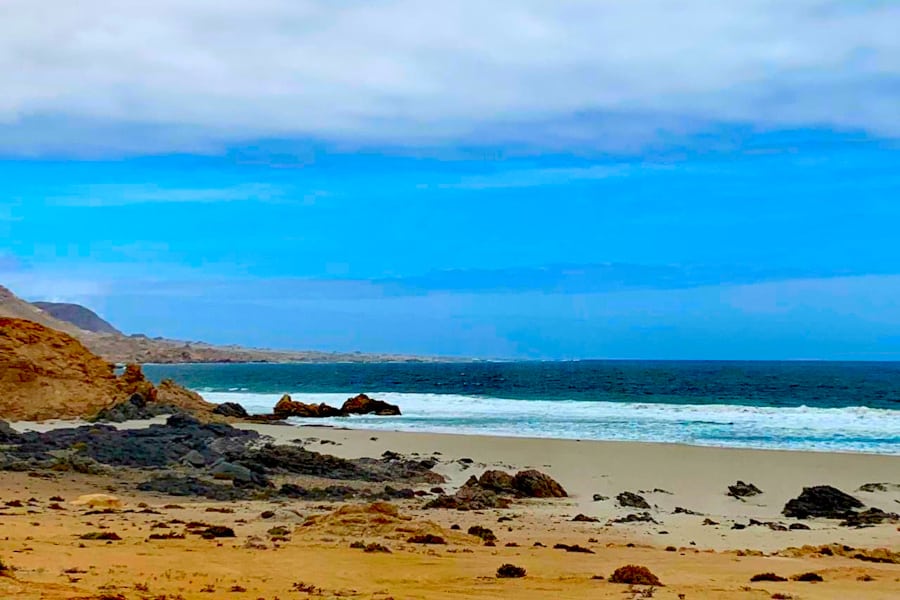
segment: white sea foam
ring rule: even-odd
[[[862,407],[834,408],[786,407],[782,408],[733,405],[706,405],[617,402],[517,400],[454,395],[395,393],[372,393],[379,398],[401,406],[403,417],[354,416],[349,419],[315,420],[319,423],[339,424],[368,429],[440,432],[574,439],[652,441],[715,446],[796,449],[900,454],[900,410],[873,409]],[[237,402],[251,412],[270,412],[280,395],[237,392],[204,392],[204,397],[213,402]],[[309,403],[326,403],[339,407],[348,394],[320,394],[294,393],[292,399]]]

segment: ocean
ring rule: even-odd
[[[214,402],[237,402],[251,412],[270,412],[282,394],[289,393],[295,400],[339,406],[347,398],[362,392],[401,406],[401,417],[354,416],[344,419],[321,419],[314,422],[369,429],[596,440],[664,442],[706,446],[900,454],[900,363],[640,361],[577,361],[573,362],[508,362],[453,363],[149,365],[144,370],[151,379],[172,378]]]

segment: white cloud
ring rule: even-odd
[[[247,0],[63,1],[4,0],[0,16],[0,151],[16,153],[185,150],[208,151],[225,142],[263,137],[313,137],[347,143],[435,144],[509,141],[630,147],[654,138],[660,129],[688,132],[720,122],[738,122],[766,128],[814,126],[863,130],[875,136],[900,136],[900,3],[821,0],[737,0],[729,2],[646,0],[513,0],[433,2],[419,1]]]

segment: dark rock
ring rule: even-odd
[[[272,413],[279,418],[295,417],[308,418],[322,418],[347,416],[342,410],[323,403],[316,405],[293,401],[289,395],[284,395],[275,406]]]
[[[738,481],[733,485],[728,486],[728,491],[726,495],[739,499],[755,496],[764,493],[752,483],[746,483],[742,481]]]
[[[702,514],[682,507],[676,507],[674,510],[673,514],[683,514],[690,515],[699,516]]]
[[[142,482],[137,486],[138,490],[161,493],[173,496],[204,497],[214,500],[223,501],[245,500],[254,497],[249,490],[236,488],[231,486],[213,484],[194,477],[183,477],[172,475],[167,475]]]
[[[802,493],[796,498],[788,501],[782,512],[786,516],[801,519],[813,517],[819,517],[835,519],[845,519],[849,513],[864,506],[861,501],[831,486],[815,486],[802,489]]]
[[[517,491],[514,485],[514,477],[504,471],[496,470],[487,470],[474,483],[487,490],[502,494],[513,494]],[[472,482],[473,478],[468,481]]]
[[[0,419],[0,442],[6,443],[17,439],[19,435],[17,431],[12,428],[6,421]]]
[[[709,518],[707,518],[703,521],[702,525],[707,526],[715,526],[719,525],[719,523]]]
[[[569,545],[561,543],[554,544],[554,549],[559,549],[564,550],[567,552],[574,553],[595,554],[594,551],[576,544],[577,545]]]
[[[743,524],[739,523],[734,523],[731,528],[733,530],[742,530],[746,529],[747,526]]]
[[[325,501],[340,502],[348,500],[359,495],[359,490],[348,486],[333,485],[322,488],[306,488],[293,484],[283,484],[278,491],[278,495],[294,499],[301,499],[309,501]]]
[[[563,489],[561,485],[549,476],[536,470],[527,470],[517,473],[513,478],[512,485],[515,490],[524,497],[535,498],[559,498],[568,496],[567,492]]]
[[[181,462],[187,465],[195,467],[202,467],[206,465],[206,459],[199,451],[191,449],[182,459]]]
[[[605,501],[609,499],[609,497],[601,495],[602,494],[594,494],[593,497],[593,501],[596,502]]]
[[[111,407],[102,409],[90,420],[96,422],[114,422],[119,423],[131,420],[145,420],[164,415],[169,415],[181,412],[179,408],[171,405],[152,403],[148,403],[147,399],[140,393],[134,393],[127,400]]]
[[[383,401],[373,399],[365,394],[360,394],[345,401],[341,408],[341,412],[345,414],[357,414],[361,415],[370,414],[374,414],[380,416],[400,416],[401,412],[399,407]]]
[[[857,491],[873,493],[877,492],[900,491],[900,484],[894,483],[868,483],[861,486]]]
[[[859,528],[869,527],[882,524],[886,521],[895,523],[900,519],[900,515],[893,513],[889,513],[877,508],[870,508],[867,510],[856,513],[848,513],[840,524],[841,526]]]
[[[647,501],[640,495],[630,492],[625,491],[616,496],[617,501],[621,507],[628,507],[642,509],[650,509],[651,507]]]
[[[592,517],[587,516],[583,514],[578,514],[571,520],[574,522],[585,522],[594,523],[599,522],[599,519]]]
[[[236,537],[234,530],[229,527],[224,526],[212,525],[203,530],[198,532],[203,539],[232,538]]]
[[[489,541],[496,541],[497,537],[491,529],[476,525],[469,528],[467,532],[468,534],[479,538],[486,542]]]
[[[806,525],[802,523],[794,523],[789,526],[790,531],[791,530],[810,530],[809,526]]]
[[[808,572],[806,573],[799,574],[791,577],[791,580],[799,582],[823,582],[824,580],[822,576],[814,572]]]
[[[213,414],[234,418],[248,418],[249,416],[247,412],[240,404],[232,402],[227,402],[218,405],[212,410]]]
[[[629,514],[624,517],[613,519],[608,522],[610,524],[645,523],[650,523],[659,524],[656,520],[651,517],[650,513],[644,512],[645,513],[633,514]]]
[[[750,582],[786,582],[787,579],[770,572],[765,573],[757,574],[751,577]]]
[[[445,538],[432,534],[424,534],[422,535],[414,535],[407,539],[408,543],[432,545],[445,545],[446,543]]]

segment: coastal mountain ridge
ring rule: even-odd
[[[18,297],[10,290],[0,285],[0,318],[24,319],[67,334],[78,340],[89,350],[107,361],[115,363],[154,363],[165,364],[188,363],[238,363],[255,362],[278,363],[383,362],[429,362],[437,359],[388,354],[339,353],[316,351],[289,351],[246,348],[238,346],[220,346],[199,342],[150,337],[140,334],[125,335],[88,308],[75,304],[28,302]]]
[[[117,335],[123,335],[120,331],[92,310],[79,304],[50,302],[33,302],[32,304],[57,319],[70,323],[83,330],[97,333]]]

